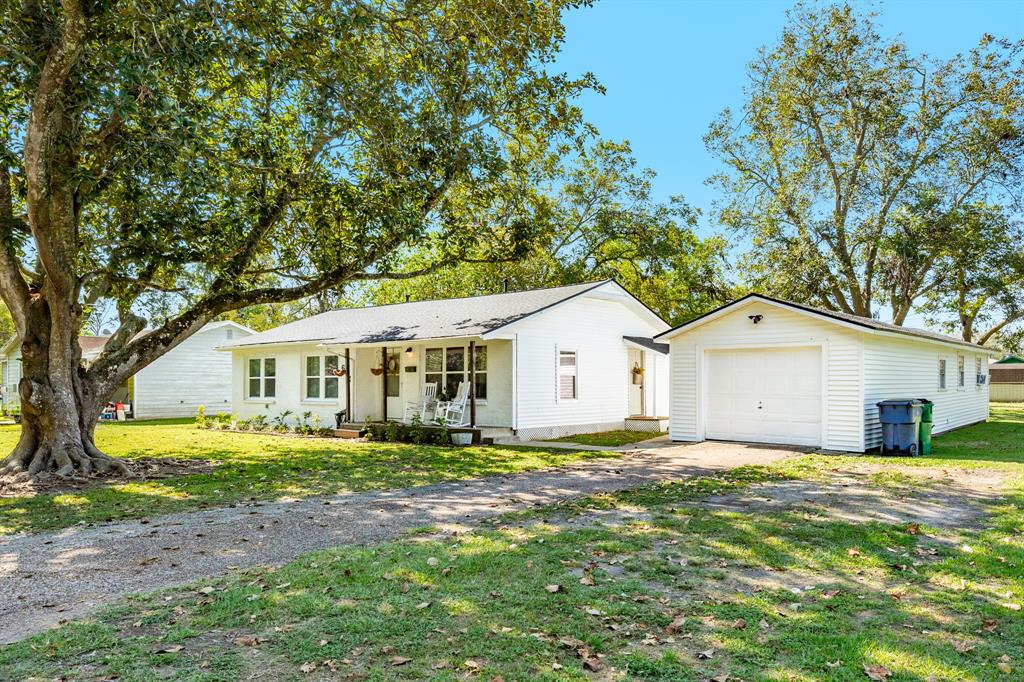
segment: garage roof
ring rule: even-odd
[[[666,341],[674,336],[717,318],[731,310],[749,302],[760,301],[788,308],[800,312],[849,326],[855,326],[869,331],[895,334],[925,339],[931,341],[962,346],[977,350],[991,350],[977,344],[949,335],[922,329],[901,326],[866,317],[823,309],[755,293],[751,293],[741,298],[702,315],[654,337],[655,340]]]

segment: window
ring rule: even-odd
[[[957,385],[958,389],[963,389],[965,386],[965,359],[963,354],[957,354]]]
[[[946,372],[947,374],[946,359],[941,357],[938,362],[938,388],[942,390],[946,389]]]
[[[981,357],[975,357],[976,374],[976,378],[975,382],[977,391],[981,389],[981,386],[984,381],[984,371],[982,359]]]
[[[398,397],[400,394],[400,354],[398,349],[387,350],[387,357],[385,365],[386,369],[386,376],[385,380],[387,397]]]
[[[458,346],[443,348],[428,348],[425,352],[425,372],[424,379],[426,383],[437,383],[439,394],[443,393],[450,398],[454,397],[461,382],[468,381],[468,365],[469,347]],[[487,400],[487,346],[475,347],[475,395],[478,400]]]
[[[577,355],[575,351],[568,351],[560,350],[558,356],[558,398],[561,400],[569,400],[578,398],[577,369]]]
[[[276,394],[276,358],[251,358],[248,362],[248,398],[273,398]]]
[[[339,366],[339,358],[335,355],[313,355],[306,356],[305,363],[304,400],[336,400],[339,395],[339,380],[335,373]]]

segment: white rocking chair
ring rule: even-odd
[[[428,383],[423,385],[421,395],[419,401],[407,401],[405,406],[404,421],[410,423],[417,418],[423,423],[428,423],[427,413],[432,412],[436,413],[438,403],[436,399],[438,386],[437,383]]]
[[[449,401],[437,403],[435,422],[441,425],[451,427],[457,427],[468,426],[470,414],[467,408],[470,386],[468,382],[460,382],[454,398]]]

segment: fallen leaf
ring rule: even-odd
[[[483,667],[480,663],[472,659],[467,659],[463,664],[464,667],[474,672],[478,671]]]
[[[561,586],[557,584],[549,584],[545,586],[545,590],[550,593],[557,593],[561,591]]]
[[[430,566],[436,566],[439,564],[439,560],[435,557],[429,557],[426,562]]]
[[[747,628],[747,623],[743,618],[734,621],[731,628],[742,630]]]
[[[697,652],[696,657],[701,660],[707,660],[713,657],[715,652],[713,648]]]
[[[317,667],[317,664],[313,662],[304,662],[300,667],[300,671],[307,674],[316,671]]]
[[[593,578],[588,574],[584,574],[580,579],[580,584],[588,586],[593,586],[596,584]]]
[[[242,646],[254,646],[258,643],[255,637],[244,636],[233,639],[235,645]]]
[[[715,676],[711,678],[712,682],[727,682],[731,677],[727,674],[723,674],[721,675]]]
[[[1009,609],[1013,611],[1021,611],[1021,605],[1017,603],[1011,603],[1008,602],[1000,604],[1005,608]]]
[[[998,625],[997,621],[994,619],[985,619],[982,625],[982,629],[987,632],[992,632],[996,630]]]
[[[671,623],[665,628],[665,632],[669,634],[674,634],[681,629],[685,622],[685,617],[681,615],[673,619]]]
[[[859,549],[855,548],[850,548],[847,550],[847,554],[852,557],[857,557],[861,556],[861,552]]]
[[[409,663],[413,659],[406,657],[399,656],[395,656],[389,659],[389,663],[392,667],[396,667],[405,665]]]
[[[597,672],[603,667],[599,659],[595,658],[584,658],[582,664],[585,669],[592,672]]]
[[[759,627],[762,629],[769,629],[770,627],[769,623],[764,619],[762,618],[759,622]]]
[[[422,610],[430,607],[431,603],[432,602],[422,602],[418,604],[414,607],[418,610]]]
[[[968,642],[964,641],[954,641],[953,646],[956,651],[960,653],[966,653],[974,649],[975,647],[974,645]]]
[[[919,535],[921,531],[919,523],[909,523],[906,528],[907,533],[914,535]]]
[[[185,647],[182,645],[170,645],[159,649],[158,649],[156,653],[176,653],[182,651]]]
[[[870,665],[864,664],[863,667],[865,674],[872,680],[879,682],[885,682],[892,674],[889,669],[882,665]]]
[[[1012,669],[1010,665],[1010,659],[1007,654],[1002,655],[997,663],[997,667],[1002,673],[1007,674],[1011,673]]]

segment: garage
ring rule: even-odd
[[[819,347],[800,348],[713,350],[706,351],[707,384],[706,403],[706,439],[813,446],[821,445],[822,394],[821,352]]]
[[[875,319],[819,309],[758,294],[750,294],[656,336],[656,341],[669,344],[670,376],[669,437],[674,443],[713,440],[808,447],[837,452],[864,452],[880,446],[882,434],[876,403],[884,399],[927,398],[934,403],[933,435],[987,419],[989,392],[987,369],[991,350],[941,333],[898,326]]]

